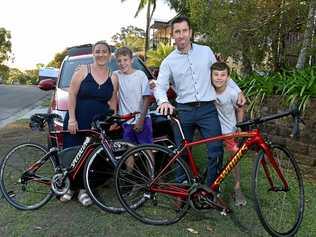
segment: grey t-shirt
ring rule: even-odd
[[[118,76],[119,88],[119,109],[118,111],[119,115],[122,115],[135,112],[141,112],[143,109],[143,96],[147,96],[151,94],[149,87],[148,79],[144,72],[139,70],[135,70],[132,74],[125,74],[119,71],[113,72]]]
[[[225,134],[230,133],[236,131],[236,114],[235,109],[239,92],[237,89],[229,86],[227,86],[225,90],[221,93],[216,93],[216,107],[218,111],[219,118],[222,130],[222,133]]]

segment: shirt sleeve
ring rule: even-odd
[[[234,80],[233,80],[230,78],[227,83],[228,86],[235,90],[239,93],[241,92],[241,90]]]
[[[171,77],[171,71],[167,62],[164,60],[161,65],[159,70],[159,74],[156,82],[156,86],[154,90],[154,95],[158,105],[159,105],[165,102],[168,102],[167,93],[168,88],[169,90],[169,81]]]
[[[212,50],[208,47],[207,47],[209,51],[209,56],[208,57],[210,61],[209,62],[209,67],[211,67],[213,63],[214,64],[216,61],[217,63],[217,60]]]
[[[142,96],[147,96],[152,94],[149,87],[149,82],[147,77],[144,72],[140,71],[142,86]]]

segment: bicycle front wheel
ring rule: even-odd
[[[303,181],[297,163],[289,151],[284,146],[273,144],[270,148],[273,154],[273,158],[276,162],[287,183],[288,187],[285,186],[282,181],[276,170],[267,158],[263,151],[260,152],[255,163],[253,175],[253,183],[252,188],[255,199],[255,207],[259,218],[266,231],[273,236],[293,236],[297,232],[302,221],[304,208],[304,198]]]
[[[184,216],[188,209],[188,193],[191,186],[191,177],[190,172],[184,162],[179,159],[166,166],[174,154],[171,150],[159,145],[143,145],[137,147],[126,153],[120,162],[115,172],[115,177],[116,191],[119,199],[123,206],[131,215],[145,224],[160,225],[172,224],[178,221]],[[156,179],[154,183],[151,182]]]
[[[113,178],[115,166],[108,157],[102,145],[98,146],[90,156],[85,165],[84,174],[84,184],[87,191],[89,195],[96,205],[103,210],[112,213],[121,213],[125,211],[125,210],[120,203],[117,198],[115,191],[115,187]],[[133,144],[128,142],[120,141],[115,141],[113,144],[113,154],[116,160],[119,160],[126,151],[131,148],[136,146]]]
[[[46,148],[38,144],[32,143],[25,143],[16,146],[11,149],[4,158],[1,165],[0,176],[0,186],[4,197],[11,205],[20,210],[33,210],[41,207],[48,202],[53,195],[51,188],[51,179],[55,172],[55,165],[51,157],[47,157],[48,152]],[[38,161],[44,157],[42,162],[35,164]]]

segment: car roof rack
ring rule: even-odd
[[[92,49],[93,45],[91,44],[82,44],[84,45],[72,46],[74,47],[69,47],[65,50],[67,50],[67,55],[72,56],[77,56],[81,55],[90,54],[92,53]]]
[[[93,46],[92,44],[84,44],[82,45],[74,46],[66,48],[67,51],[67,55],[72,56],[77,56],[81,55],[92,54],[92,50]],[[114,53],[116,49],[116,47],[112,45],[110,45],[111,53]]]

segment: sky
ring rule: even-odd
[[[142,10],[138,17],[134,18],[138,5],[139,0],[127,0],[123,3],[119,0],[91,0],[87,1],[81,0],[6,0],[1,1],[0,26],[11,32],[12,51],[14,59],[6,64],[11,67],[16,67],[20,69],[33,69],[37,63],[46,64],[53,59],[55,54],[70,46],[88,43],[93,43],[99,40],[106,40],[111,44],[111,37],[116,33],[120,32],[120,28],[125,26],[132,25],[144,29],[146,24],[146,9]],[[153,19],[160,20],[170,20],[175,14],[163,0],[158,0],[156,10]]]

